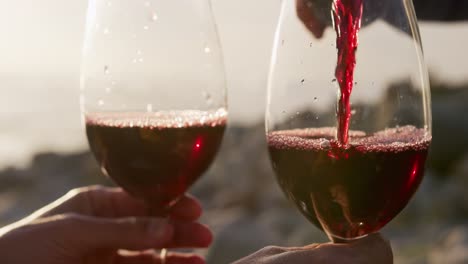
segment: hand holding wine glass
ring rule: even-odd
[[[285,263],[304,264],[377,264],[393,264],[393,254],[389,243],[378,234],[374,234],[363,239],[347,244],[335,244],[331,243],[323,244],[314,244],[302,247],[282,247],[270,246],[256,252],[232,264],[250,264],[254,263],[271,264],[281,264]]]
[[[448,0],[442,1],[434,0],[430,1],[426,0],[412,0],[416,8],[418,19],[430,21],[460,21],[468,19],[468,4],[463,0]],[[332,26],[332,21],[325,10],[331,8],[331,0],[296,0],[296,7],[298,16],[311,33],[317,38],[321,38],[323,35],[326,28]],[[372,12],[381,14],[364,22],[363,27],[373,22],[378,18],[382,18],[390,24],[394,25],[398,29],[400,28],[395,17],[391,11],[385,15],[386,11],[392,8],[390,5],[398,2],[391,0],[367,0],[363,3],[368,6],[367,9],[374,10]],[[375,11],[376,7],[379,7],[379,12]]]
[[[220,45],[209,1],[173,0],[139,0],[135,1],[121,0],[93,0],[89,5],[83,56],[81,86],[82,91],[81,98],[83,117],[90,147],[105,174],[131,195],[146,202],[152,216],[166,217],[188,189],[208,168],[215,157],[222,140],[227,120],[226,86]]]
[[[296,11],[299,18],[310,32],[318,39],[322,37],[327,27],[333,27],[333,20],[329,14],[332,12],[334,0],[296,0]],[[394,16],[392,16],[393,12],[387,12],[388,9],[395,8],[391,6],[398,2],[397,1],[391,0],[367,0],[362,2],[363,7],[363,11],[367,13],[366,19],[362,21],[363,26],[367,26],[379,18],[384,20],[391,24],[394,22]],[[358,0],[352,2],[359,4]]]
[[[178,201],[170,213],[172,221],[148,216],[147,204],[130,196],[119,188],[107,188],[94,186],[73,190],[60,199],[18,222],[0,229],[0,263],[28,263],[33,262],[37,264],[111,264],[134,263],[149,264],[162,263],[161,258],[152,251],[144,250],[165,247],[203,247],[208,245],[212,238],[210,231],[204,226],[195,222],[202,212],[199,203],[188,195]],[[330,244],[316,244],[303,247],[285,248],[270,246],[240,260],[235,264],[248,264],[260,262],[267,264],[294,263],[340,264],[351,263],[369,263],[391,264],[393,259],[390,245],[377,234],[356,242],[344,245]],[[165,260],[167,264],[183,263],[188,264],[201,264],[205,262],[199,255],[178,253],[170,253]],[[131,251],[121,251],[117,249],[126,249]]]
[[[24,219],[11,225],[0,229],[0,263],[73,264],[82,264],[161,263],[160,257],[147,249],[183,247],[207,247],[211,242],[212,236],[208,228],[196,222],[202,211],[199,203],[193,197],[185,196],[174,205],[169,213],[171,220],[163,219],[148,215],[148,206],[143,202],[130,196],[119,188],[108,188],[95,186],[72,190],[68,194]],[[199,264],[204,263],[203,257],[192,254],[172,253],[167,256],[166,264],[179,263]],[[122,249],[128,250],[123,253]]]

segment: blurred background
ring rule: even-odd
[[[59,197],[72,188],[93,184],[110,184],[101,175],[93,158],[89,153],[84,132],[80,122],[79,95],[79,67],[87,1],[41,0],[0,0],[0,122],[0,226],[19,219]],[[326,241],[326,237],[302,217],[284,197],[277,186],[269,162],[265,144],[263,118],[265,106],[266,82],[280,0],[235,1],[212,0],[223,46],[228,80],[230,112],[230,126],[217,159],[206,176],[191,189],[202,201],[206,210],[203,221],[216,229],[215,245],[206,253],[210,264],[228,263],[270,244],[293,246]],[[425,179],[416,196],[402,214],[383,230],[394,246],[396,263],[468,263],[468,123],[468,54],[465,50],[468,40],[468,24],[460,23],[441,24],[435,23],[420,23],[426,58],[430,67],[433,97],[434,143]]]

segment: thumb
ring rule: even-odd
[[[60,223],[55,230],[63,240],[65,244],[78,251],[77,253],[83,253],[94,250],[106,248],[115,249],[142,250],[156,248],[162,248],[172,240],[174,233],[174,227],[167,219],[153,218],[135,218],[137,217],[114,219],[98,218],[73,214],[65,216],[59,220]]]
[[[364,238],[358,240],[348,245],[352,248],[354,252],[359,252],[362,256],[366,256],[370,263],[393,264],[393,254],[390,242],[377,233],[371,234]]]

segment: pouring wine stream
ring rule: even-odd
[[[351,117],[350,99],[354,84],[354,72],[356,64],[356,53],[358,46],[358,34],[361,27],[361,23],[363,11],[363,0],[334,0],[332,8],[332,19],[337,37],[336,41],[337,53],[337,64],[335,72],[336,79],[339,85],[340,89],[337,108],[337,119],[338,123],[337,136],[338,143],[343,147],[348,146],[349,132],[349,124]],[[342,203],[343,214],[350,225],[353,225],[350,215],[349,206],[347,200],[344,204]],[[331,237],[335,243],[342,243],[347,241]],[[340,186],[336,186],[338,189]]]
[[[338,125],[337,136],[339,143],[345,147],[348,143],[348,136],[349,124],[351,116],[350,99],[354,83],[354,73],[356,62],[356,53],[358,46],[358,34],[361,27],[361,23],[363,11],[363,0],[334,0],[332,10],[334,27],[337,35],[336,45],[338,53],[337,65],[335,73],[337,81],[340,87],[340,93],[337,110]]]

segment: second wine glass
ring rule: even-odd
[[[378,231],[393,219],[407,204],[417,189],[422,180],[425,162],[431,140],[431,119],[429,86],[415,14],[411,0],[284,0],[278,29],[270,74],[266,123],[268,144],[272,163],[279,183],[287,196],[307,219],[326,232],[331,240],[339,242],[354,240]],[[361,13],[363,28],[359,31]],[[357,46],[357,53],[343,53],[352,51]]]
[[[81,78],[81,100],[83,117],[90,146],[104,173],[134,197],[145,200],[154,215],[165,216],[170,208],[207,169],[213,160],[221,143],[226,124],[227,112],[226,87],[221,49],[209,1],[172,0],[90,0],[86,26]]]

